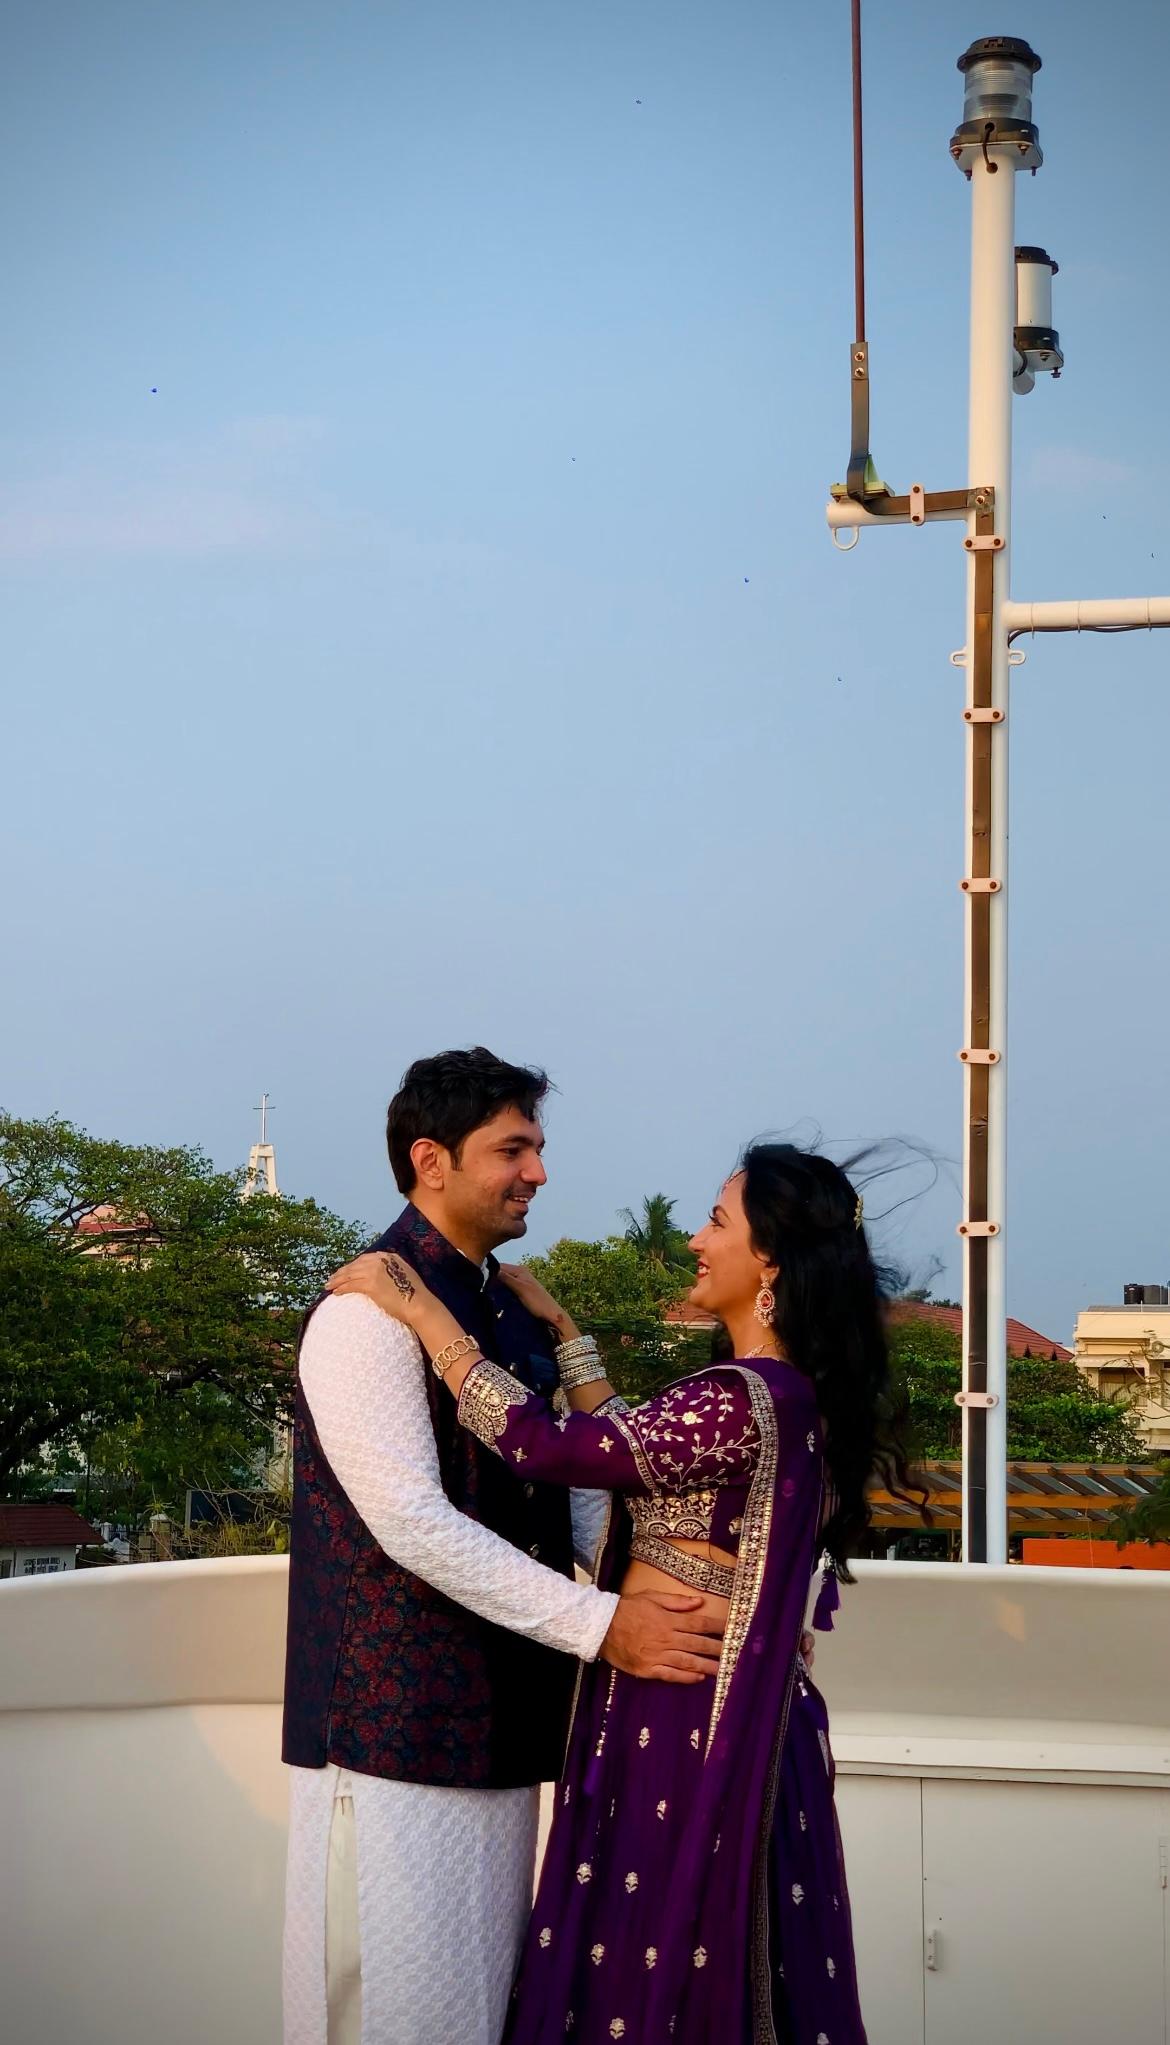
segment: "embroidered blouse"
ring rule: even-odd
[[[738,1371],[714,1369],[686,1378],[632,1411],[617,1395],[590,1413],[576,1411],[556,1418],[547,1400],[524,1389],[507,1371],[485,1359],[470,1371],[459,1394],[459,1421],[512,1466],[544,1482],[605,1488],[624,1493],[636,1535],[704,1541],[737,1553],[744,1495],[759,1456],[760,1436],[745,1383]]]

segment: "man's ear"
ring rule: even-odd
[[[432,1192],[441,1192],[445,1188],[447,1152],[431,1138],[423,1138],[416,1141],[411,1147],[410,1156],[416,1175],[416,1182]]]

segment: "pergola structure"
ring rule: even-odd
[[[1122,1505],[1136,1503],[1159,1487],[1160,1471],[1153,1465],[1096,1465],[1080,1463],[1010,1462],[1007,1466],[1007,1512],[1009,1536],[1103,1533]],[[933,1525],[928,1531],[959,1533],[962,1527],[962,1463],[930,1461],[921,1466],[920,1474],[927,1491]],[[871,1492],[875,1529],[895,1533],[920,1532],[925,1525],[916,1503],[903,1501],[882,1490]]]

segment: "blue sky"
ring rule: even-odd
[[[267,1087],[284,1186],[374,1223],[393,1207],[380,1133],[385,1101],[412,1055],[471,1040],[547,1064],[559,1086],[532,1242],[609,1230],[620,1207],[662,1187],[695,1222],[744,1138],[815,1121],[830,1138],[910,1133],[954,1158],[960,1147],[962,683],[946,656],[964,637],[958,528],[868,536],[848,560],[831,550],[822,505],[846,458],[851,289],[847,7],[644,0],[411,5],[206,0],[200,7],[52,0],[8,22],[1,199],[7,290],[0,536],[8,766],[4,1102],[132,1140],[198,1140],[225,1166],[243,1159]],[[965,481],[968,194],[946,151],[962,102],[955,58],[975,34],[1023,33],[1045,58],[1035,97],[1047,167],[1019,187],[1019,236],[1051,250],[1067,374],[1016,405],[1015,595],[1040,598],[1170,591],[1170,548],[1156,504],[1170,436],[1158,356],[1167,326],[1164,99],[1170,19],[1156,0],[1100,11],[1044,0],[1007,19],[943,0],[919,0],[866,18],[874,452],[895,486]],[[1013,721],[1011,1311],[1064,1337],[1079,1305],[1167,1273],[1165,760],[1170,729],[1167,640],[1138,635],[1041,641],[1017,676]],[[957,1285],[957,1174],[944,1174],[891,1246]]]

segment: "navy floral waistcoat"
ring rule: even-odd
[[[576,1667],[573,1659],[485,1621],[400,1566],[374,1540],[329,1467],[298,1380],[296,1396],[283,1759],[295,1767],[337,1765],[374,1776],[447,1786],[520,1787],[555,1778],[561,1770]],[[561,1487],[523,1482],[456,1422],[456,1402],[427,1368],[425,1376],[444,1492],[459,1509],[561,1574],[572,1576],[573,1554],[569,1491]],[[528,1388],[550,1394],[558,1382],[551,1337],[500,1281],[492,1258],[486,1276],[410,1206],[373,1247],[393,1250],[413,1266],[492,1359],[510,1367]]]

